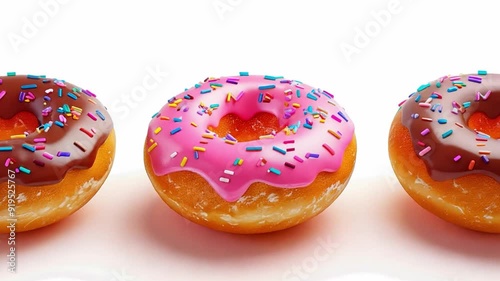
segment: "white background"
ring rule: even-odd
[[[394,179],[387,154],[388,129],[400,101],[422,84],[443,75],[475,72],[480,69],[500,72],[498,6],[494,1],[413,1],[409,0],[345,1],[266,1],[262,0],[130,1],[1,1],[0,5],[0,73],[41,74],[66,80],[94,92],[109,109],[114,119],[117,136],[117,153],[112,173],[96,197],[81,210],[61,223],[34,232],[18,234],[18,275],[6,274],[6,240],[0,237],[0,280],[47,280],[52,277],[68,280],[128,281],[135,280],[385,280],[500,280],[500,237],[468,231],[441,221],[420,208],[406,194]],[[293,229],[266,235],[240,236],[214,232],[185,221],[167,208],[155,193],[145,174],[142,161],[142,148],[149,119],[169,98],[208,76],[236,75],[239,71],[248,71],[252,74],[282,75],[333,92],[355,123],[358,142],[358,158],[352,180],[344,193],[327,211],[309,222]],[[156,86],[144,89],[142,80],[156,77]]]

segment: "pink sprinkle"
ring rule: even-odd
[[[488,91],[487,92],[483,97],[483,100],[487,100],[491,93],[491,90],[490,90]]]
[[[424,142],[420,141],[418,141],[417,144],[422,147],[425,147],[426,146]]]
[[[67,121],[67,120],[63,115],[59,115],[59,119],[62,123],[66,123]]]
[[[449,80],[452,81],[456,81],[461,79],[461,77],[459,76],[452,76],[454,77],[449,77]]]
[[[5,96],[6,92],[4,89],[1,93],[0,91],[0,99],[1,99]]]
[[[4,80],[0,79],[0,85],[2,85],[3,81]]]
[[[398,104],[398,107],[402,106],[407,100],[404,100],[402,101]]]
[[[286,144],[295,143],[295,141],[293,140],[286,140],[282,143]]]
[[[429,146],[428,146],[419,152],[419,156],[423,156],[429,152],[431,151],[431,147]]]
[[[423,116],[422,121],[431,122],[432,122],[432,118],[428,118],[424,117]]]
[[[322,145],[332,156],[336,154],[335,153],[334,150],[327,144],[325,143]]]
[[[431,106],[431,104],[427,103],[419,103],[420,108],[421,107],[430,108]]]
[[[89,112],[87,115],[93,120],[96,121],[97,119],[97,117],[93,115],[93,114]]]
[[[475,96],[475,101],[480,101],[481,97],[481,93],[478,91]]]
[[[237,101],[244,95],[244,91],[241,91],[237,96],[235,99]]]
[[[335,114],[331,115],[331,119],[332,118],[336,121],[340,123],[341,121],[341,119],[335,115],[333,115]]]
[[[11,161],[10,157],[9,159],[8,157],[5,162],[5,167],[8,167]]]
[[[421,132],[422,137],[423,136],[427,135],[427,134],[431,131],[427,128],[425,129]]]
[[[455,156],[453,160],[456,162],[457,162],[461,159],[461,155],[456,155],[458,156]]]
[[[304,160],[298,156],[294,156],[294,159],[299,162],[302,163],[304,162]]]
[[[35,150],[44,150],[45,149],[45,145],[36,145],[35,148]]]
[[[304,87],[299,84],[296,84],[295,86],[300,89],[304,89]]]
[[[46,158],[50,160],[51,160],[55,157],[53,155],[47,152],[44,152],[42,155]]]
[[[34,141],[36,143],[42,143],[46,142],[46,138],[35,138]]]

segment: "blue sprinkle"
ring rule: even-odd
[[[308,93],[307,96],[307,98],[312,99],[312,100],[317,101],[318,99],[316,96],[310,93]]]
[[[181,127],[178,127],[170,131],[170,135],[173,135],[177,133],[182,130]]]
[[[309,123],[304,123],[303,127],[307,128],[308,129],[312,129],[312,125],[308,124]]]
[[[199,155],[198,151],[194,151],[194,155],[195,159],[199,159]]]
[[[447,92],[454,92],[458,90],[458,88],[454,86],[449,88],[448,87]]]
[[[481,158],[483,161],[484,162],[487,164],[488,164],[490,160],[489,159],[486,155],[482,155]]]
[[[158,117],[160,114],[160,112],[155,112],[157,113],[153,114],[151,118],[153,119],[154,118]]]
[[[31,172],[30,170],[22,166],[20,166],[19,169],[20,171],[26,174],[30,174]]]
[[[29,79],[40,79],[40,76],[36,75],[32,75],[28,74],[27,77]]]
[[[248,146],[250,147],[246,147],[246,151],[262,151],[262,147],[260,146]]]
[[[280,175],[281,173],[281,171],[275,168],[271,167],[269,168],[269,172],[274,173],[272,174]]]
[[[299,89],[297,89],[296,92],[297,98],[300,98],[301,97],[301,93]]]
[[[195,83],[195,88],[200,88],[201,86],[201,84],[197,83],[196,85]]]
[[[21,89],[33,89],[37,88],[37,85],[35,84],[25,84],[27,85],[23,85],[22,84]]]
[[[36,150],[34,146],[24,143],[23,145],[22,143],[22,147],[32,152],[36,152],[34,151]]]
[[[426,84],[422,85],[416,90],[419,92],[420,92],[426,89],[432,85],[429,83]]]
[[[205,90],[201,90],[200,93],[200,94],[204,94],[209,93],[213,90],[210,89],[203,89]]]
[[[418,103],[421,99],[421,95],[420,94],[415,98],[415,102],[417,102]]]
[[[70,152],[65,152],[61,151],[57,153],[57,156],[60,157],[70,157]]]
[[[286,155],[286,150],[284,150],[278,147],[274,146],[273,145],[273,150],[278,152],[284,155]]]
[[[451,130],[449,130],[442,134],[442,137],[443,139],[449,137],[451,134],[452,136],[453,130],[449,129]]]
[[[182,122],[182,117],[176,117],[172,119],[175,121],[173,122]]]
[[[438,119],[438,123],[441,124],[447,124],[447,119]]]
[[[272,85],[262,85],[257,88],[260,90],[264,90],[273,89],[277,86],[270,84]]]
[[[338,113],[346,122],[350,122],[349,121],[345,115],[340,111]]]
[[[249,76],[249,72],[239,72],[239,75],[242,76]]]
[[[276,80],[276,77],[268,75],[266,75],[265,74],[264,79],[269,80],[274,80],[272,81]]]
[[[66,95],[74,100],[77,100],[78,97],[76,95],[72,93],[69,93]]]
[[[62,88],[59,88],[58,91],[58,97],[62,97],[63,92]]]
[[[471,103],[472,102],[464,102],[463,105],[464,108],[466,108],[470,107]]]
[[[105,116],[98,110],[96,110],[96,114],[100,117],[100,119],[104,121],[105,120]]]
[[[64,124],[58,120],[54,122],[54,124],[62,128],[63,126],[64,128]]]
[[[319,154],[313,153],[309,153],[309,157],[306,158],[319,158]]]
[[[259,93],[258,100],[258,101],[260,104],[263,100],[263,93]]]
[[[8,151],[12,151],[13,149],[13,147],[11,146],[2,146],[4,147],[0,147],[0,152]]]

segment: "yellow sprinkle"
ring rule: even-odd
[[[194,122],[191,122],[190,124],[195,127],[199,126]]]
[[[266,135],[259,136],[259,139],[273,139],[274,137],[274,135],[270,134]]]
[[[202,147],[194,146],[193,149],[195,151],[205,152],[206,150],[206,148]]]
[[[82,109],[80,107],[72,106],[71,109],[71,111],[76,111],[77,112],[82,113]]]
[[[332,130],[328,130],[329,133],[338,139],[341,139],[341,136],[336,132]]]
[[[215,137],[211,134],[203,134],[202,137],[205,138],[209,139],[213,139]]]
[[[170,118],[166,116],[160,116],[160,120],[170,120]]]
[[[154,141],[151,137],[149,141],[151,142],[149,143],[151,143],[155,142]]]
[[[239,159],[238,164],[240,166],[243,164],[244,160],[243,159]]]
[[[183,167],[186,165],[188,158],[187,157],[183,157],[182,162],[181,160],[180,166]]]
[[[228,93],[226,98],[226,102],[230,102],[232,96],[231,93]]]
[[[151,152],[153,149],[157,147],[157,143],[156,142],[154,143],[148,148],[148,152]]]
[[[161,132],[162,128],[161,127],[157,127],[154,131],[155,134],[159,134],[157,133]]]
[[[180,103],[181,101],[182,103],[182,99],[178,99],[174,101],[174,105],[175,103],[176,105]]]
[[[225,143],[233,145],[237,143],[234,141],[229,140],[225,140]]]
[[[298,103],[294,103],[291,105],[295,108],[300,108],[300,104]]]
[[[88,99],[88,101],[94,104],[96,104],[96,102],[92,99]]]
[[[13,139],[22,139],[26,138],[26,135],[22,134],[18,134],[20,135],[11,135],[10,138]]]
[[[321,119],[320,122],[321,123],[325,123],[325,119]]]
[[[173,103],[168,104],[169,107],[173,107],[173,108],[177,107],[177,104]]]

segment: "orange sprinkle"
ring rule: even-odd
[[[20,135],[11,135],[10,138],[13,139],[22,139],[26,138],[26,135],[22,134],[18,134]]]
[[[194,122],[191,122],[190,124],[195,127],[199,126]]]
[[[468,167],[469,170],[473,170],[475,165],[475,160],[471,160]]]
[[[203,134],[202,137],[205,138],[209,139],[213,139],[215,137],[211,134]]]
[[[328,130],[328,132],[336,138],[339,139],[341,139],[341,136],[336,132],[332,130]]]
[[[155,148],[156,148],[158,144],[156,142],[154,143],[148,148],[148,152],[150,152]]]

